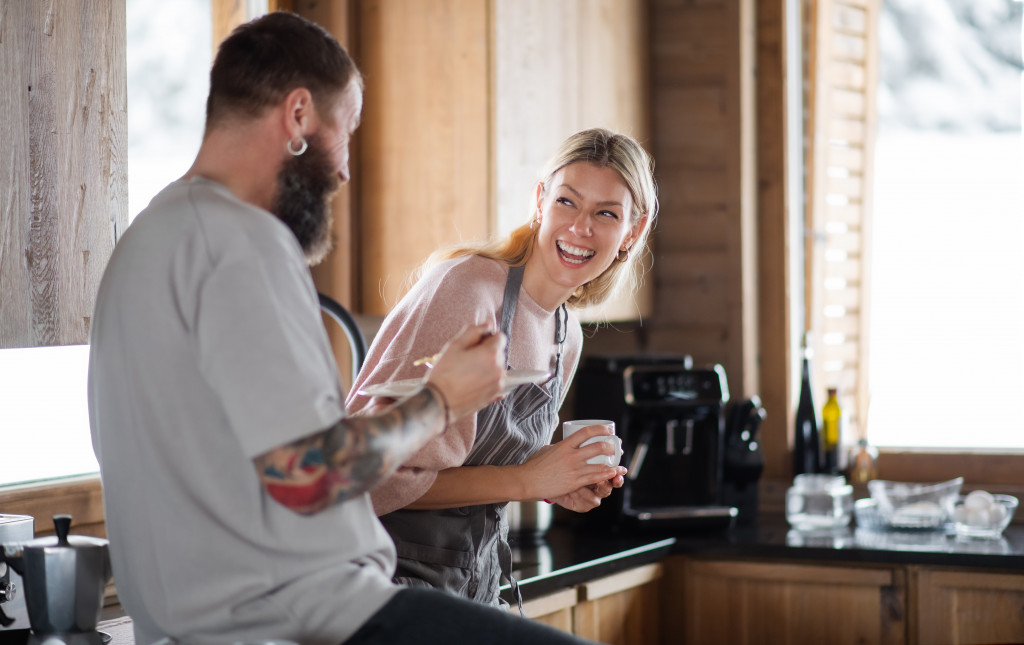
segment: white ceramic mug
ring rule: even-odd
[[[614,421],[602,419],[589,419],[587,420],[571,420],[563,423],[563,440],[567,439],[578,430],[593,425],[605,426],[611,430],[612,434],[593,437],[583,442],[580,447],[600,441],[612,444],[615,450],[615,455],[602,454],[587,460],[589,464],[604,464],[610,466],[618,465],[622,455],[621,439],[615,435],[615,425]]]

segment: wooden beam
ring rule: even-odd
[[[788,478],[791,465],[788,437],[793,424],[792,404],[794,391],[790,367],[793,351],[791,344],[791,278],[789,264],[790,198],[801,198],[787,194],[789,162],[787,151],[787,110],[796,108],[787,104],[787,55],[785,2],[759,2],[757,9],[757,63],[758,75],[757,98],[758,253],[759,301],[759,353],[760,387],[758,393],[767,412],[761,431],[760,443],[765,464],[764,476],[768,478]]]

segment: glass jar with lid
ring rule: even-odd
[[[786,496],[786,519],[795,529],[808,530],[834,528],[848,526],[852,518],[853,504],[853,487],[847,483],[844,476],[827,474],[800,474],[794,478],[794,485],[788,489]]]

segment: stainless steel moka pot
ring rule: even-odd
[[[87,634],[95,633],[101,613],[105,586],[111,575],[107,540],[88,536],[68,536],[72,516],[57,515],[53,518],[56,535],[38,538],[25,543],[3,544],[0,548],[0,563],[4,563],[21,576],[24,587],[23,591],[32,633],[37,636]]]

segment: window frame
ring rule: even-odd
[[[867,419],[868,361],[870,342],[866,331],[869,325],[871,181],[872,168],[875,88],[878,81],[878,21],[882,0],[805,0],[803,32],[808,35],[807,53],[817,51],[805,69],[805,80],[811,88],[820,87],[817,67],[813,61],[828,44],[821,41],[822,33],[830,30],[850,33],[849,8],[864,10],[867,16],[863,29],[866,56],[865,65],[867,72],[864,107],[864,128],[866,132],[862,175],[863,181],[863,219],[860,223],[863,240],[861,252],[865,254],[862,303],[857,324],[862,331],[857,380],[859,398],[853,403],[857,421]],[[881,449],[878,462],[880,479],[921,482],[941,481],[963,475],[966,488],[988,488],[1014,493],[1024,492],[1024,455],[1018,451]],[[813,148],[823,140],[822,123],[830,118],[837,103],[823,92],[807,101],[806,118],[808,137],[805,143],[810,152],[806,157],[806,203],[818,211],[822,208],[829,180],[824,150]],[[809,312],[807,324],[811,330],[821,329],[822,273],[821,265],[825,238],[812,223],[806,246],[808,262],[804,272],[804,294]],[[815,335],[816,357],[823,354],[820,335]],[[821,362],[816,365],[816,384],[822,384]],[[816,401],[823,401],[823,390],[816,393]],[[864,429],[856,427],[855,434],[859,439]]]

